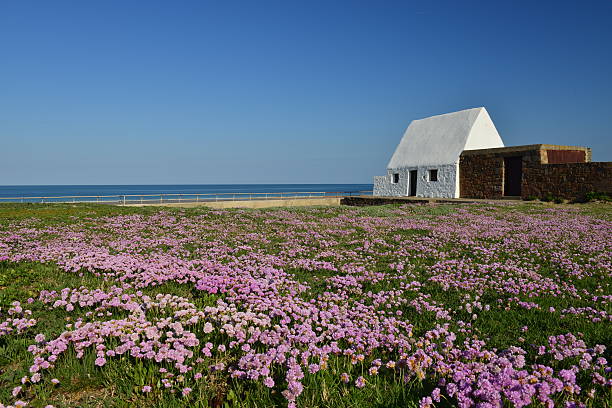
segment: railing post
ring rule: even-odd
[[[123,195],[123,205],[127,204],[126,203],[126,197],[127,196]]]

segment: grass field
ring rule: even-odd
[[[611,406],[610,345],[612,341],[612,206],[608,204],[553,205],[524,203],[503,205],[340,207],[251,210],[128,208],[99,205],[0,205],[0,406],[105,407],[260,407],[283,406],[313,407],[510,406]]]

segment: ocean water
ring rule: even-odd
[[[291,193],[318,192],[353,194],[371,194],[373,184],[230,184],[218,185],[208,184],[198,185],[193,184],[189,185],[54,185],[0,186],[0,202],[40,202],[41,200],[32,197],[54,197],[75,196],[90,197],[81,201],[109,201],[114,198],[103,199],[96,196],[132,196],[131,200],[141,200],[137,196],[142,195],[146,199],[158,199],[161,194],[169,200],[176,200],[179,196],[186,200],[194,199],[196,194],[215,194],[220,198],[240,197],[240,193],[256,193],[255,196],[276,195],[280,193]],[[54,199],[47,199],[44,201],[71,201],[69,200],[56,198]]]

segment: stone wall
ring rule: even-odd
[[[387,169],[387,176],[374,176],[374,185],[373,196],[407,196],[409,189],[410,170],[417,170],[417,186],[416,197],[447,198],[453,198],[458,197],[457,164],[447,164],[443,165],[438,165],[420,166],[392,169]],[[429,170],[437,170],[438,181],[433,181],[429,180]],[[399,183],[393,183],[393,173],[399,174]]]
[[[558,197],[571,200],[581,198],[590,191],[604,192],[612,196],[612,162],[590,162],[584,163],[544,164],[524,167],[523,173],[522,196],[540,198],[550,194],[554,197]]]
[[[461,156],[459,165],[460,197],[479,198],[485,199],[500,198],[503,194],[503,181],[504,177],[503,166],[503,158],[492,155],[480,155],[478,156]]]
[[[417,197],[442,198],[455,198],[459,197],[458,192],[458,164],[446,164],[448,165],[428,166],[419,166],[417,176],[418,180],[417,185]],[[429,174],[430,170],[437,170],[437,181],[433,181],[429,180]]]
[[[408,189],[408,171],[405,169],[394,169],[387,171],[387,175],[383,176],[375,176],[374,181],[373,196],[406,196]],[[399,179],[398,183],[393,183],[393,173],[399,173]]]
[[[404,198],[382,197],[362,197],[354,196],[352,197],[343,197],[340,202],[341,205],[352,206],[373,206],[393,204],[406,204],[425,205],[429,204],[429,200],[421,198],[410,198],[402,197]]]
[[[462,153],[459,166],[460,182],[460,196],[467,198],[499,199],[504,197],[504,157],[522,156],[522,164],[521,196],[524,198],[531,197],[541,198],[548,195],[571,200],[581,198],[590,191],[605,192],[612,195],[612,162],[588,162],[576,163],[548,164],[548,155],[551,149],[556,149],[570,152],[572,148],[567,146],[531,145],[511,148],[489,149],[477,151],[466,151]],[[573,151],[583,151],[582,160],[590,160],[591,154],[590,149],[582,148],[573,148]]]

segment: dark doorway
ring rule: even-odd
[[[521,196],[522,170],[522,157],[508,157],[504,158],[504,196]]]
[[[411,170],[410,172],[409,187],[409,196],[416,196],[417,188],[417,170]]]

